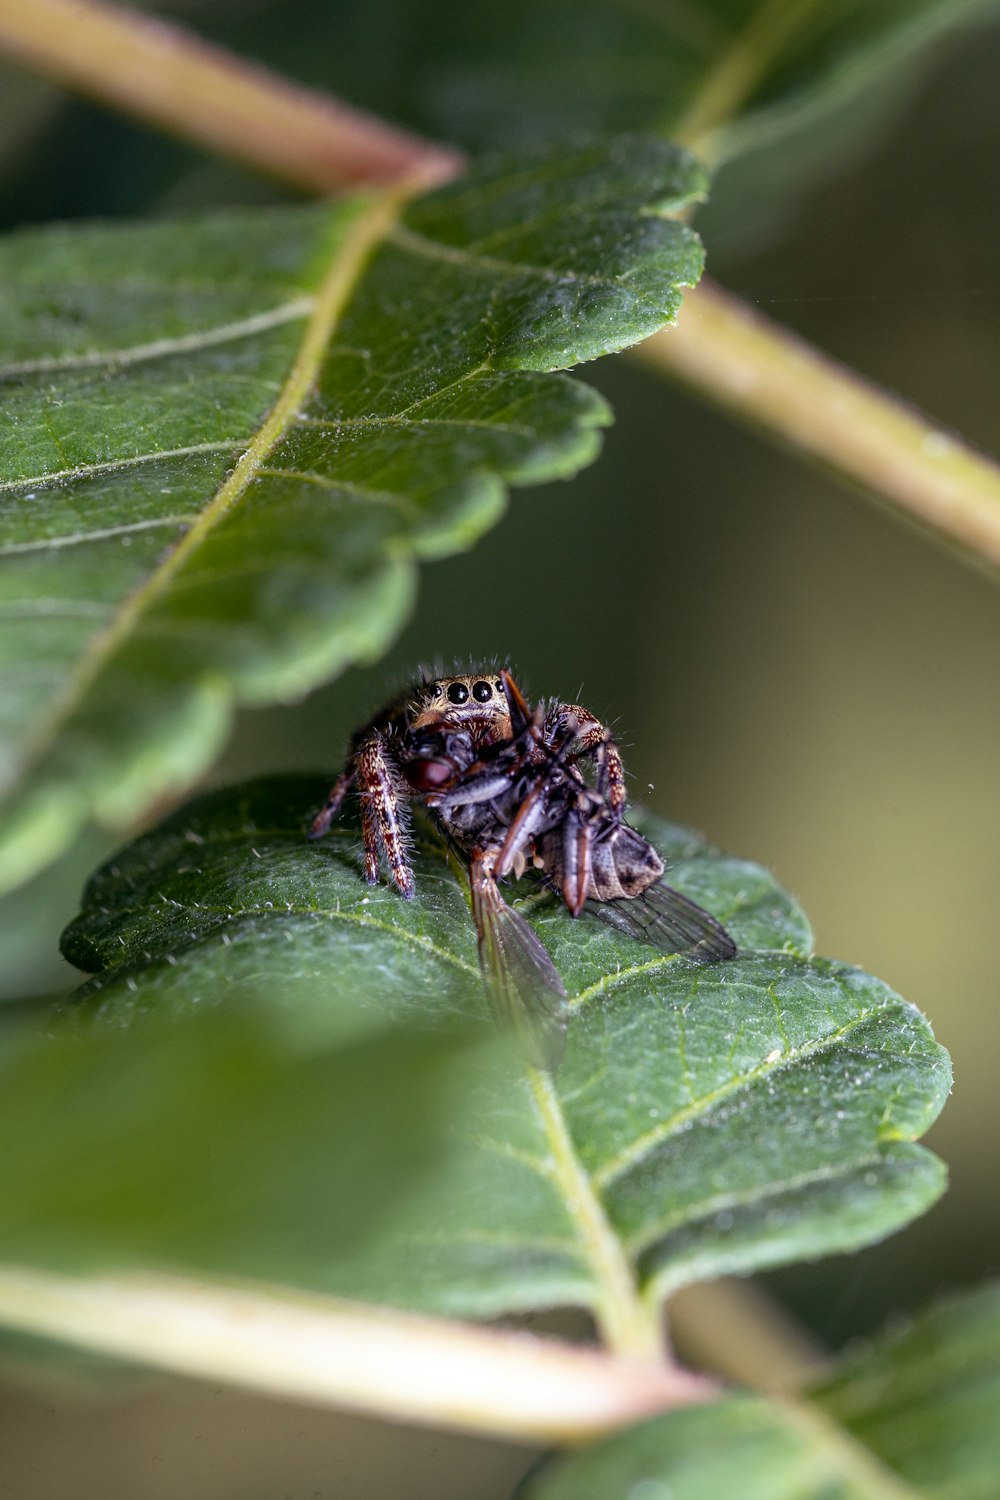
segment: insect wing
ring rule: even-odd
[[[624,933],[668,953],[678,953],[697,963],[708,964],[732,958],[737,952],[735,941],[716,918],[672,887],[657,882],[635,897],[588,904],[587,910]]]
[[[480,965],[490,1004],[499,1025],[513,1029],[528,1063],[547,1071],[554,1071],[562,1058],[567,1028],[567,999],[564,987],[551,958],[527,921],[504,901],[493,880],[478,885],[473,881],[473,901],[477,930]]]

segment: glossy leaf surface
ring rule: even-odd
[[[858,1246],[890,1232],[930,1205],[944,1185],[940,1164],[913,1141],[933,1119],[948,1089],[948,1061],[920,1015],[880,982],[846,965],[808,957],[808,928],[800,911],[760,867],[721,855],[686,831],[654,823],[649,830],[672,863],[669,880],[722,918],[741,947],[736,960],[704,969],[652,950],[585,914],[577,921],[530,883],[519,897],[573,996],[567,1056],[554,1080],[508,1059],[476,1073],[471,1131],[458,1128],[418,1193],[400,1200],[363,1254],[314,1241],[309,1269],[274,1252],[271,1240],[244,1233],[232,1260],[205,1259],[198,1195],[163,1189],[189,1233],[159,1246],[140,1224],[108,1226],[108,1264],[141,1262],[291,1280],[351,1297],[474,1316],[573,1302],[592,1308],[605,1329],[615,1329],[683,1282]],[[392,1041],[398,1028],[476,1023],[489,1035],[465,894],[435,847],[418,850],[416,900],[360,882],[357,830],[339,826],[322,845],[305,842],[303,826],[327,790],[322,782],[289,777],[214,794],[184,810],[132,846],[95,877],[63,948],[70,960],[98,972],[73,1011],[80,1023],[69,1027],[80,1074],[72,1114],[98,1123],[105,1144],[92,1156],[91,1193],[104,1174],[150,1181],[142,1133],[170,1131],[166,1089],[144,1127],[142,1071],[126,1129],[96,1076],[88,1102],[87,1052],[121,1030],[142,1040],[148,1015],[177,1024],[175,1112],[190,1124],[182,1057],[214,1010],[232,1024],[264,1007],[291,1069],[376,1033]],[[35,1084],[0,1136],[0,1256],[18,1259],[24,1181],[37,1181],[34,1140],[58,1102]],[[73,1215],[64,1211],[59,1175],[48,1158],[44,1192],[33,1197],[34,1224],[50,1222],[62,1266],[74,1243]],[[324,1171],[315,1164],[298,1172],[304,1201],[324,1196]],[[340,1148],[350,1156],[355,1136],[346,1130]],[[200,1134],[211,1153],[214,1125]],[[44,1047],[32,1065],[45,1073]]]
[[[593,457],[608,408],[590,388],[552,372],[630,344],[669,320],[702,267],[698,239],[673,216],[705,191],[703,174],[687,155],[660,143],[631,140],[489,166],[417,203],[377,194],[312,208],[225,214],[185,223],[55,228],[13,236],[0,249],[4,514],[0,558],[0,887],[17,883],[64,848],[87,818],[121,829],[163,792],[189,783],[219,750],[236,703],[259,704],[296,694],[384,648],[409,610],[418,560],[466,547],[500,514],[507,486],[569,475]]]
[[[670,1496],[672,1500],[714,1500],[736,1495],[742,1500],[934,1500],[992,1500],[1000,1479],[1000,1442],[995,1419],[1000,1392],[1000,1291],[991,1285],[931,1309],[903,1331],[878,1339],[851,1354],[828,1383],[790,1403],[737,1396],[699,1409],[674,1413],[634,1428],[563,1462],[555,1462],[517,1490],[518,1500],[605,1500],[609,1496]]]

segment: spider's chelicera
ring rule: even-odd
[[[366,881],[376,884],[383,855],[394,883],[405,898],[414,896],[414,877],[408,854],[408,802],[424,804],[450,841],[467,856],[481,967],[492,1006],[500,1019],[516,1026],[530,1061],[551,1071],[560,1059],[566,1032],[567,996],[556,968],[528,921],[504,901],[497,882],[534,869],[576,918],[586,907],[627,934],[703,964],[733,957],[736,945],[715,917],[661,881],[665,865],[653,846],[625,821],[625,785],[621,756],[607,728],[582,706],[553,701],[530,708],[506,668],[453,675],[421,682],[378,712],[352,739],[347,763],[309,832],[314,839],[327,833],[353,783],[360,795]]]

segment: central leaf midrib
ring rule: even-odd
[[[664,1353],[658,1310],[641,1299],[634,1267],[577,1152],[564,1115],[558,1092],[550,1075],[531,1068],[529,1074],[538,1115],[552,1154],[551,1180],[561,1194],[568,1216],[575,1225],[583,1258],[594,1280],[596,1294],[593,1312],[607,1347],[618,1355],[660,1364]]]
[[[22,776],[42,755],[82,701],[108,660],[126,643],[137,624],[166,591],[183,564],[240,501],[262,465],[286,435],[316,381],[329,344],[374,250],[390,231],[415,187],[408,185],[377,196],[359,214],[338,247],[327,272],[316,291],[312,311],[286,381],[273,407],[232,470],[188,531],[144,583],[124,600],[113,618],[81,658],[63,694],[39,728],[24,755]]]

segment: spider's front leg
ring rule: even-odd
[[[586,756],[592,756],[596,765],[598,790],[606,799],[613,812],[622,812],[626,801],[625,774],[621,755],[608,729],[587,708],[574,704],[556,704],[546,716],[544,731],[546,742],[558,745],[572,735],[573,743],[572,763]]]
[[[414,876],[406,853],[407,833],[397,778],[386,739],[380,732],[374,731],[358,746],[354,768],[361,804],[365,879],[369,885],[377,884],[379,876],[380,852],[384,851],[392,879],[404,897],[410,900],[415,892]]]

